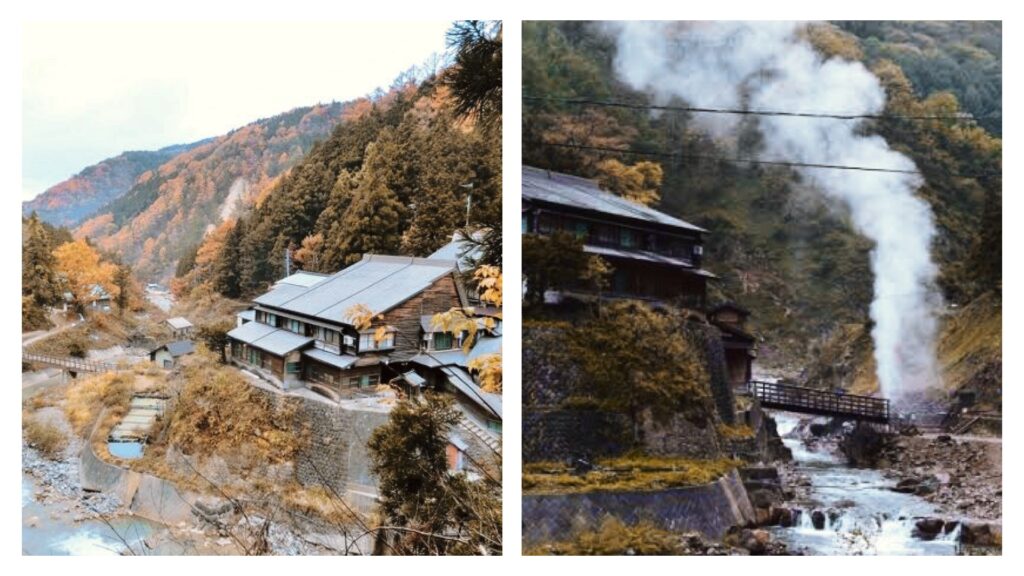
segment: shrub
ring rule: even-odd
[[[68,443],[68,439],[60,427],[35,417],[29,417],[24,420],[23,427],[24,437],[27,443],[49,459],[56,459],[62,454]]]
[[[71,426],[77,434],[84,437],[87,433],[90,426],[104,408],[111,408],[113,414],[123,414],[130,405],[134,382],[134,374],[130,373],[105,373],[90,377],[69,388],[64,409]]]
[[[209,355],[198,354],[194,362],[185,366],[185,384],[171,412],[166,414],[170,443],[178,447],[186,454],[201,456],[219,454],[250,454],[262,464],[290,461],[301,442],[292,429],[294,409],[288,406],[276,410],[269,396],[255,389],[234,370],[218,366]]]
[[[598,530],[581,532],[571,541],[546,545],[526,552],[535,556],[541,554],[564,555],[676,555],[684,552],[681,536],[659,528],[646,520],[631,526],[627,525],[617,518],[609,517],[604,520]]]

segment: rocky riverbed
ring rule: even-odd
[[[794,456],[794,463],[780,465],[780,474],[787,500],[772,509],[768,523],[776,525],[771,533],[792,550],[813,554],[915,554],[938,555],[999,553],[1001,530],[997,521],[981,520],[967,514],[972,510],[988,513],[1001,490],[993,483],[986,487],[970,488],[954,480],[954,475],[961,474],[965,479],[997,473],[980,454],[990,457],[988,447],[965,446],[951,438],[925,437],[868,439],[864,444],[878,443],[877,462],[885,468],[864,466],[863,455],[868,451],[850,452],[851,427],[833,427],[822,421],[812,428],[807,420],[780,419],[780,428]],[[855,454],[858,466],[853,466],[844,450]]]
[[[1002,445],[1000,439],[935,435],[931,436],[898,436],[884,447],[876,465],[886,476],[898,480],[898,489],[915,494],[936,505],[943,514],[980,520],[998,521],[1002,516]]]

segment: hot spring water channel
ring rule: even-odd
[[[913,536],[916,519],[939,515],[937,510],[932,504],[912,494],[904,494],[891,491],[896,481],[885,478],[879,470],[850,468],[842,455],[823,449],[819,451],[810,450],[801,439],[789,436],[799,422],[797,418],[784,414],[777,414],[778,431],[792,452],[796,473],[810,480],[809,495],[801,497],[801,501],[792,503],[792,507],[803,510],[792,528],[772,528],[775,538],[788,544],[791,549],[819,555],[956,555],[960,528],[929,542]],[[811,519],[814,509],[825,513],[824,527],[818,530]]]

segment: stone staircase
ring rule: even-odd
[[[476,437],[487,446],[494,451],[499,454],[501,453],[501,441],[499,437],[486,430],[471,420],[468,416],[463,415],[460,421],[460,427]]]

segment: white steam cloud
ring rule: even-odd
[[[692,106],[862,115],[881,114],[886,96],[877,78],[860,63],[837,58],[823,59],[799,33],[803,24],[778,22],[631,22],[608,25],[617,42],[615,69],[622,81],[651,95],[660,104],[679,97]],[[872,334],[881,392],[898,403],[918,397],[928,388],[938,384],[935,356],[938,298],[933,291],[937,270],[929,251],[936,231],[928,204],[914,195],[921,182],[917,175],[809,168],[800,168],[801,174],[826,196],[848,206],[855,229],[876,243],[870,257],[874,280],[874,297],[870,311],[874,324]],[[761,159],[809,163],[915,170],[913,161],[891,149],[882,137],[862,134],[856,121],[835,119],[759,116],[759,126],[764,138]],[[732,115],[695,114],[695,122],[720,137],[732,133],[741,117]]]

